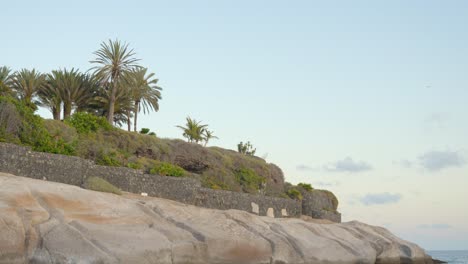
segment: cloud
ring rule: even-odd
[[[341,183],[337,181],[333,182],[329,182],[317,181],[316,182],[312,182],[312,185],[314,186],[329,187],[333,187],[341,185],[339,184]]]
[[[437,224],[432,224],[428,225],[428,224],[419,225],[418,228],[427,229],[448,229],[452,228],[452,226],[447,224],[441,223]]]
[[[438,171],[446,168],[453,167],[460,167],[464,165],[465,161],[460,153],[451,151],[431,151],[425,153],[419,157],[419,161],[421,166],[428,170],[433,171]]]
[[[331,164],[324,166],[325,171],[340,172],[350,172],[350,173],[367,171],[372,169],[372,168],[368,163],[361,161],[355,161],[351,158],[347,156],[344,160],[339,160]]]
[[[302,171],[311,171],[316,170],[315,168],[302,164],[298,165],[296,167],[297,170]]]
[[[363,197],[360,198],[360,202],[365,205],[367,206],[374,205],[378,205],[396,203],[400,201],[403,195],[399,194],[393,194],[385,192],[386,193],[378,193],[368,194]]]

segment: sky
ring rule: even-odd
[[[163,89],[159,112],[141,117],[139,127],[148,127],[160,137],[181,138],[181,131],[174,126],[183,124],[188,115],[207,124],[220,137],[210,144],[234,150],[240,141],[250,141],[257,149],[257,154],[280,166],[289,182],[309,182],[316,188],[329,189],[339,197],[343,221],[356,220],[385,227],[399,236],[416,243],[428,250],[468,249],[468,33],[468,1],[395,0],[391,1],[242,1],[60,1],[0,1],[2,8],[1,14],[0,65],[6,65],[15,70],[33,67],[43,72],[65,67],[87,71],[101,42],[116,39],[127,42],[141,60],[140,64],[156,74]],[[42,116],[52,117],[46,110],[39,110]]]

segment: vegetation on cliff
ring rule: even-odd
[[[298,199],[302,198],[301,191],[312,191],[310,184],[296,187],[285,184],[283,173],[279,167],[255,156],[256,150],[250,142],[238,144],[237,151],[228,150],[217,147],[207,147],[209,140],[217,138],[212,130],[208,130],[208,125],[187,116],[185,125],[179,126],[188,142],[177,139],[164,139],[144,128],[138,133],[137,122],[139,112],[158,111],[162,88],[157,85],[158,79],[145,68],[141,66],[133,51],[123,42],[110,40],[102,43],[100,48],[93,54],[97,57],[91,62],[93,66],[90,71],[83,73],[75,69],[58,69],[46,75],[35,70],[22,69],[14,73],[8,67],[0,67],[0,141],[31,146],[34,150],[38,151],[77,156],[92,160],[101,165],[127,167],[141,170],[147,173],[178,177],[193,177],[199,179],[205,186],[210,188],[287,197]],[[38,107],[43,107],[50,110],[54,119],[46,120],[34,114]],[[126,125],[128,131],[117,128]]]

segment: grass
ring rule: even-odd
[[[294,188],[290,189],[289,189],[286,194],[292,199],[298,200],[302,200],[303,198],[302,193],[298,190]]]
[[[102,192],[111,193],[115,194],[120,195],[122,194],[121,190],[105,180],[101,178],[97,177],[90,177],[86,180],[85,184],[85,188],[90,190]]]
[[[313,188],[311,184],[304,183],[300,183],[299,182],[298,187],[300,187],[309,192],[310,192],[314,189]]]

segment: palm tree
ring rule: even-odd
[[[209,129],[204,129],[203,134],[204,145],[206,148],[206,146],[210,140],[211,139],[218,139],[218,137],[214,136],[214,132],[212,131],[207,130]]]
[[[27,105],[36,111],[37,107],[34,103],[33,99],[41,87],[45,84],[46,80],[45,76],[34,69],[32,70],[23,69],[13,75],[12,87],[17,97]]]
[[[115,40],[116,41],[109,40],[107,44],[106,42],[101,43],[101,48],[94,53],[97,57],[96,59],[89,62],[99,64],[93,68],[95,74],[106,88],[106,95],[108,98],[108,105],[107,118],[109,123],[112,124],[114,120],[114,116],[116,97],[118,92],[121,88],[120,83],[125,73],[139,67],[137,64],[138,59],[134,58],[135,53],[131,50],[128,49],[128,44]]]
[[[60,96],[63,102],[63,117],[64,119],[68,118],[71,114],[73,108],[77,102],[87,101],[86,100],[93,95],[92,91],[89,91],[89,87],[85,87],[85,76],[77,70],[72,68],[71,70],[66,70],[68,69],[61,70],[61,74],[62,78],[60,86],[59,85]]]
[[[130,72],[126,78],[134,104],[133,114],[134,120],[134,131],[137,132],[137,124],[138,114],[142,109],[144,114],[145,114],[151,110],[154,111],[159,111],[159,102],[162,98],[161,93],[162,88],[156,85],[159,79],[154,78],[154,73],[147,74],[147,68],[139,68]]]
[[[63,103],[63,118],[66,119],[71,115],[72,109],[83,109],[93,98],[97,89],[97,85],[93,81],[91,76],[80,73],[78,70],[72,68],[71,70],[64,69],[52,71],[52,73],[47,75],[47,83],[39,90],[38,94],[40,99],[41,105],[50,109],[55,119],[60,121],[60,112]]]
[[[81,74],[80,78],[81,84],[80,88],[80,92],[75,95],[73,99],[73,104],[75,108],[75,111],[85,111],[90,108],[98,94],[99,89],[101,89],[99,82],[95,76],[90,74]]]
[[[0,68],[0,96],[12,95],[11,87],[12,81],[11,69],[5,66],[1,67]]]
[[[199,123],[202,121],[198,122],[194,119],[189,118],[191,117],[187,117],[186,120],[187,122],[185,126],[176,126],[179,128],[183,130],[183,136],[187,138],[189,142],[193,142],[198,143],[198,142],[203,140],[203,131],[206,129],[207,125],[203,125]]]
[[[54,120],[60,120],[62,102],[61,93],[59,88],[61,85],[62,73],[58,71],[52,71],[52,73],[47,75],[47,80],[45,84],[39,89],[38,94],[40,101],[40,106],[48,108],[52,112]]]
[[[121,126],[125,123],[130,124],[129,121],[133,116],[132,114],[133,110],[133,101],[131,97],[131,94],[127,86],[121,87],[116,94],[116,99],[114,103],[114,114],[113,121],[117,126]],[[90,103],[85,110],[99,116],[107,116],[109,107],[109,98],[107,95],[107,90],[102,87],[96,91],[96,95]],[[130,131],[130,127],[128,128]]]

